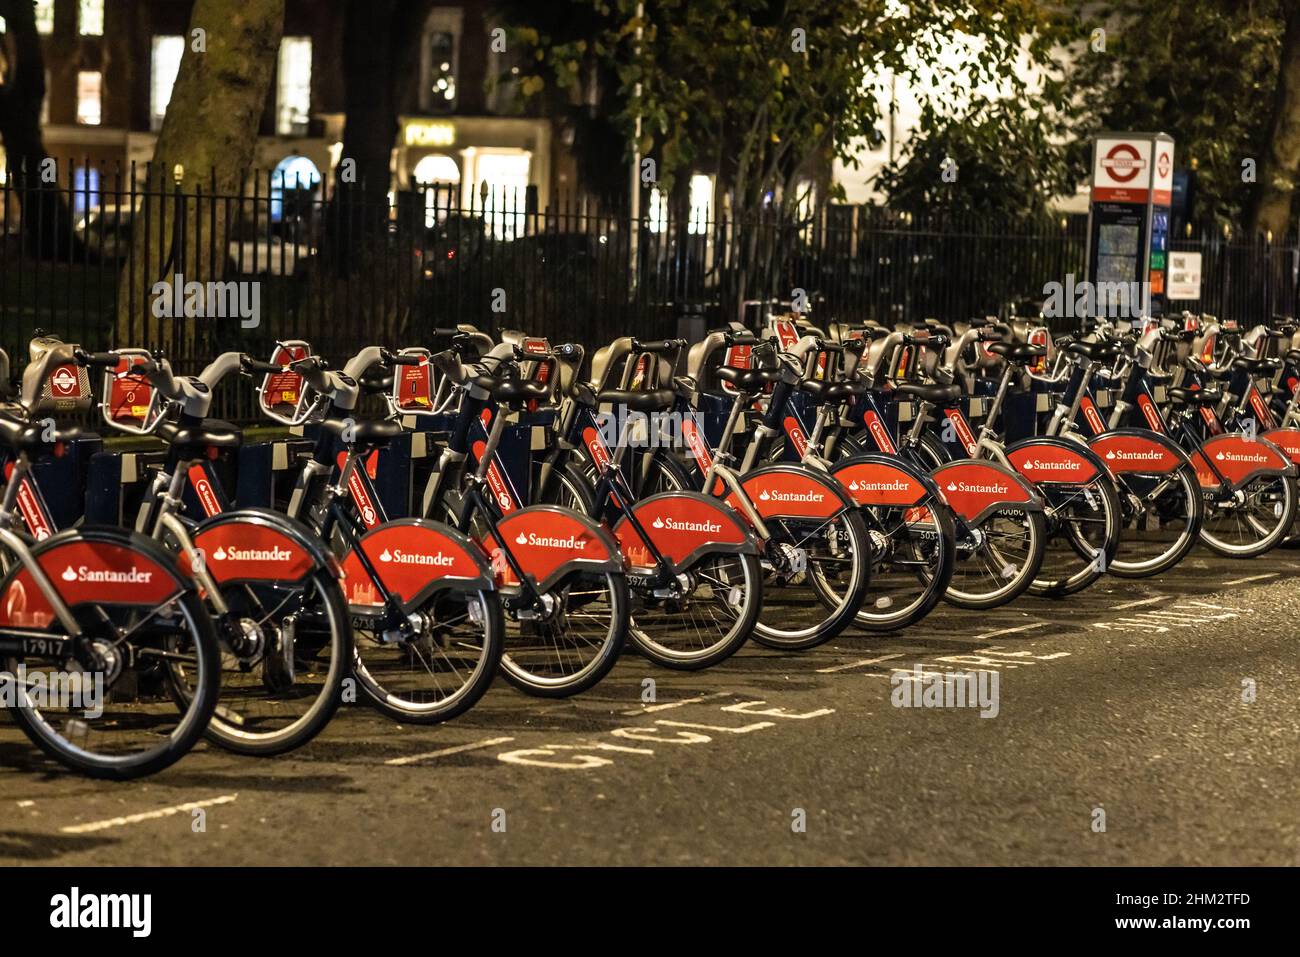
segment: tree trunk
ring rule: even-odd
[[[35,22],[34,4],[28,0],[0,0],[0,16],[4,17],[12,42],[13,61],[8,65],[6,82],[0,86],[0,138],[3,142],[11,179],[11,193],[20,203],[23,250],[28,254],[48,258],[69,259],[79,247],[73,234],[71,213],[59,186],[56,165],[47,163],[40,126],[40,116],[46,90],[42,46]],[[66,173],[71,184],[71,170]]]
[[[1269,138],[1259,171],[1259,181],[1248,219],[1250,235],[1257,238],[1271,232],[1275,240],[1281,242],[1290,226],[1293,198],[1297,176],[1300,172],[1300,0],[1283,0],[1286,24],[1282,42]]]
[[[423,22],[433,0],[410,3],[397,0],[347,0],[342,59],[345,90],[345,124],[341,159],[355,162],[355,179],[338,182],[338,190],[350,204],[358,204],[351,214],[353,220],[381,220],[386,217],[390,175],[390,162],[399,127],[399,112],[406,106],[398,92],[418,69],[418,48]]]
[[[130,256],[119,284],[115,341],[118,346],[156,346],[175,353],[178,346],[191,346],[195,339],[194,317],[170,316],[151,292],[157,282],[173,283],[180,273],[186,283],[220,280],[226,270],[229,235],[228,214],[238,207],[235,202],[212,201],[212,197],[239,197],[254,156],[257,139],[283,31],[285,0],[195,0],[186,37],[187,44],[148,174],[147,187],[135,219]],[[204,50],[196,49],[196,30],[202,30]],[[218,319],[231,325],[239,319]]]

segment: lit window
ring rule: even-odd
[[[482,154],[478,156],[476,194],[481,195],[482,186],[487,185],[485,207],[491,233],[498,238],[510,240],[522,234],[530,167],[531,154],[524,151]]]
[[[712,177],[704,174],[696,174],[691,176],[689,189],[690,205],[690,217],[688,223],[688,233],[693,234],[703,234],[707,233],[712,211],[713,189]]]
[[[38,33],[48,35],[53,33],[54,21],[54,0],[35,0],[35,17]]]
[[[310,37],[285,37],[281,42],[278,71],[277,120],[277,134],[282,135],[306,135],[310,116],[311,92],[312,44]]]
[[[454,105],[456,95],[455,54],[455,35],[448,32],[437,32],[430,35],[430,81],[429,100],[430,108],[435,111],[450,110]]]
[[[649,201],[648,224],[650,231],[657,233],[665,233],[667,226],[667,205],[661,192],[657,187],[651,189]]]
[[[100,125],[102,117],[102,74],[97,71],[83,71],[78,73],[77,100],[77,122],[86,125]]]
[[[160,130],[178,73],[180,63],[185,45],[183,36],[155,36],[152,41],[150,94],[151,98],[151,129],[156,131]]]
[[[79,0],[78,26],[79,34],[85,36],[102,36],[104,31],[104,0]]]
[[[434,7],[426,21],[422,37],[420,66],[422,81],[420,85],[419,103],[421,110],[431,113],[448,113],[455,110],[458,94],[458,73],[459,39],[463,31],[463,11],[458,7]]]

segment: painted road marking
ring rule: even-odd
[[[992,631],[975,636],[974,640],[979,641],[1002,635],[1017,633],[1036,629],[1047,626],[1050,622],[1035,622],[1019,626]]]
[[[1124,610],[1156,603],[1165,600],[1171,596],[1160,595],[1149,598],[1124,603],[1113,606],[1112,610]]]
[[[840,665],[825,668],[817,669],[815,673],[822,674],[828,674],[859,667],[867,666],[894,659],[905,656],[901,653],[896,654],[889,654],[867,659],[862,659]]]
[[[1224,582],[1224,586],[1233,586],[1277,577],[1280,573],[1276,572],[1272,572],[1233,580]]]
[[[1233,619],[1250,611],[1197,600],[1185,600],[1166,608],[1139,611],[1133,615],[1115,618],[1108,622],[1092,622],[1091,627],[1104,630],[1127,631],[1137,630],[1150,634],[1165,633],[1173,627],[1188,627]]]
[[[492,746],[513,741],[514,737],[496,737],[462,745],[450,747],[420,754],[386,760],[383,764],[391,766],[403,766],[435,758]]]
[[[116,827],[158,819],[198,809],[231,803],[237,799],[238,794],[229,794],[202,801],[181,804],[150,811],[83,824],[65,826],[60,829],[63,833],[76,834],[89,833]]]
[[[733,692],[719,692],[667,703],[651,705],[639,708],[622,711],[621,714],[625,716],[631,716],[676,708],[689,704],[733,696]]]

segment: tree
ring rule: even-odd
[[[534,65],[521,88],[536,95],[549,82],[568,90],[580,81],[586,61],[607,63],[618,77],[617,121],[627,142],[641,119],[640,152],[655,161],[655,184],[670,194],[677,178],[694,171],[713,173],[728,219],[736,224],[790,223],[810,183],[827,193],[832,158],[853,163],[861,138],[876,139],[880,111],[879,87],[888,74],[923,77],[922,96],[930,100],[950,96],[953,85],[1015,81],[1010,65],[1019,57],[1041,62],[1050,55],[1053,14],[1033,0],[970,0],[966,2],[898,4],[887,0],[645,0],[640,18],[636,0],[577,0],[569,6],[594,9],[596,25],[587,36],[555,35],[533,28]],[[745,228],[727,296],[737,310],[748,295],[751,275],[779,273],[773,258],[789,253],[788,228]],[[965,61],[954,64],[944,56],[957,36],[972,38]]]
[[[225,270],[229,235],[228,203],[176,199],[177,192],[238,197],[251,164],[283,30],[284,0],[195,0],[191,13],[186,46],[151,163],[143,203],[149,208],[137,214],[137,222],[150,221],[151,229],[133,229],[131,251],[118,291],[116,334],[118,343],[144,342],[170,350],[189,339],[179,336],[179,324],[172,319],[153,323],[147,291],[159,280],[171,281],[176,273],[183,272],[186,282],[219,279]]]
[[[1270,119],[1259,168],[1259,185],[1252,195],[1249,209],[1248,228],[1252,236],[1284,237],[1290,227],[1297,178],[1300,174],[1300,1],[1286,0],[1281,4],[1285,28],[1282,35],[1275,89]]]
[[[891,210],[924,217],[940,214],[951,218],[1000,223],[1045,215],[1053,198],[1073,193],[1081,177],[1081,163],[1071,141],[1064,116],[1047,109],[1028,109],[1022,100],[980,102],[961,116],[945,116],[927,106],[918,133],[909,140],[899,161],[882,169],[875,183],[888,198]]]
[[[1092,26],[1104,29],[1104,45],[1091,44],[1078,58],[1070,80],[1078,98],[1088,110],[1075,132],[1085,147],[1091,133],[1101,130],[1166,131],[1176,139],[1178,166],[1196,166],[1199,219],[1205,222],[1241,224],[1264,193],[1262,186],[1271,153],[1270,106],[1292,112],[1300,107],[1300,88],[1279,100],[1279,54],[1282,47],[1283,6],[1294,7],[1294,0],[1169,0],[1155,5],[1143,0],[1118,0],[1097,6],[1077,0],[1076,6],[1093,14]],[[1273,168],[1285,177],[1294,175],[1298,153],[1282,152]],[[1243,175],[1243,163],[1260,168]],[[1271,221],[1275,226],[1282,220],[1273,212]],[[1088,174],[1085,161],[1079,176]]]
[[[57,187],[57,171],[45,151],[40,126],[40,117],[46,90],[44,62],[40,37],[36,29],[34,5],[30,0],[0,0],[0,15],[5,18],[10,45],[4,48],[4,81],[0,86],[0,138],[3,142],[14,195],[25,203],[21,219],[23,246],[27,252],[46,257],[69,258],[77,246],[67,205]]]
[[[406,104],[403,97],[413,86],[408,82],[416,67],[421,28],[433,0],[348,0],[344,15],[343,66],[345,102],[345,122],[342,159],[355,161],[355,180],[339,182],[343,194],[370,218],[385,219],[390,178],[390,161],[399,126],[399,112]]]

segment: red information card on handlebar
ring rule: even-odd
[[[143,374],[133,371],[136,364],[132,357],[124,356],[118,367],[111,372],[112,378],[108,408],[109,418],[116,422],[142,426],[148,415],[153,397],[153,387]]]
[[[311,404],[308,400],[307,389],[302,375],[286,367],[292,362],[309,357],[312,353],[309,345],[306,341],[294,340],[280,343],[271,357],[271,363],[281,367],[281,371],[266,374],[259,392],[259,403],[266,414],[273,419],[291,425],[300,425],[310,416]]]

